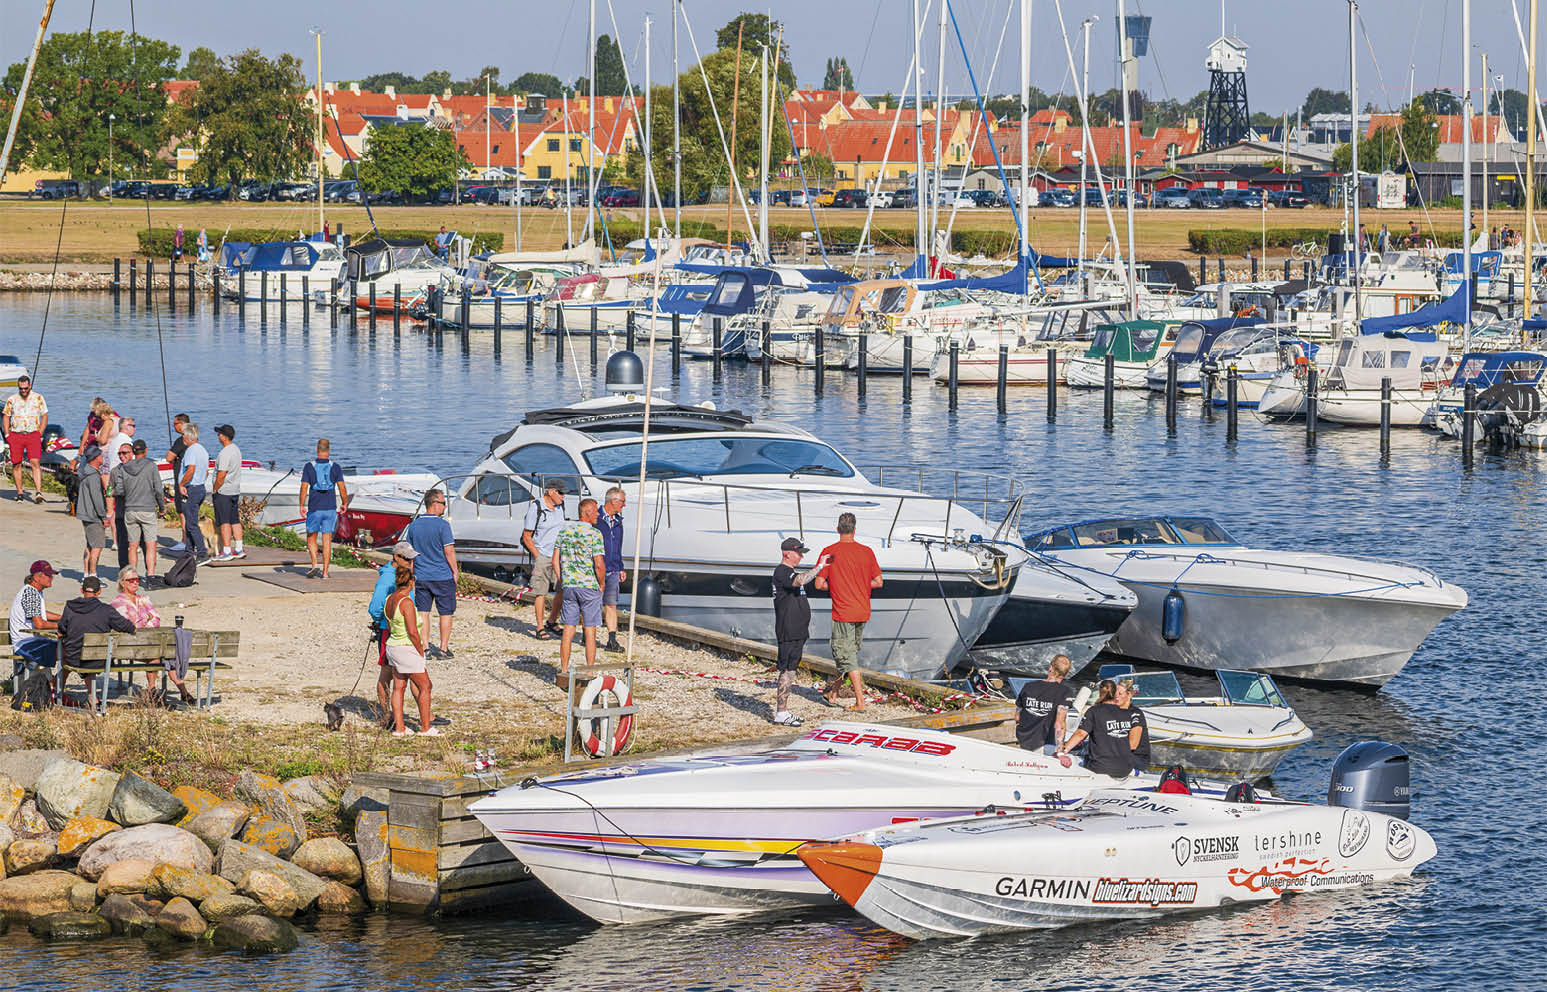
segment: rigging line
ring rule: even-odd
[[[886,0],[877,0],[875,11],[866,41],[865,47],[858,71],[851,73],[855,80],[855,85],[857,88],[857,77],[862,74],[868,61],[868,57],[873,41],[875,31],[883,4]]]
[[[1389,104],[1391,99],[1389,89],[1384,78],[1380,63],[1373,48],[1362,14],[1357,16],[1367,49],[1379,83]],[[1424,197],[1420,186],[1418,190],[1419,204],[1430,232],[1438,245],[1439,239],[1429,211],[1429,206]],[[1403,158],[1411,169],[1412,161],[1399,125],[1394,130]],[[1470,232],[1463,232],[1463,250],[1470,244]],[[1353,119],[1357,125],[1357,114],[1353,114]]]
[[[172,418],[170,411],[163,331],[160,310],[156,307],[153,284],[147,279],[147,304],[156,317],[158,350],[159,356],[164,409],[170,447],[173,441]],[[144,94],[139,69],[136,19],[134,0],[129,0],[131,27],[132,62],[134,67],[136,96],[139,104],[142,135],[144,124]],[[150,196],[144,199],[148,239],[153,236],[151,217]],[[175,260],[168,264],[175,266]],[[171,284],[169,279],[169,293]]]

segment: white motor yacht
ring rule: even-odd
[[[1178,338],[1180,321],[1146,320],[1122,321],[1098,327],[1089,349],[1080,355],[1070,357],[1064,364],[1064,375],[1069,387],[1104,388],[1106,357],[1113,357],[1113,388],[1132,389],[1146,389],[1146,374],[1151,367],[1165,362]]]
[[[345,255],[335,243],[316,241],[291,241],[254,244],[245,250],[222,275],[221,295],[239,302],[271,302],[306,303],[308,293],[326,292],[343,273],[345,266]]]
[[[1111,653],[1140,660],[1197,669],[1240,669],[1293,678],[1377,689],[1396,675],[1438,623],[1467,604],[1467,593],[1423,568],[1339,555],[1247,549],[1210,518],[1196,516],[1156,516],[1093,520],[1051,528],[1027,538],[1027,547],[1060,563],[1120,581],[1137,595],[1140,603],[1107,646]]]
[[[1493,351],[1489,352],[1470,352],[1462,356],[1451,382],[1438,388],[1427,421],[1444,434],[1455,439],[1461,438],[1466,386],[1471,385],[1475,389],[1476,418],[1474,424],[1474,438],[1479,443],[1491,436],[1504,437],[1529,433],[1523,429],[1537,421],[1543,410],[1543,372],[1547,365],[1547,356],[1539,352],[1517,351]]]
[[[0,354],[0,388],[15,388],[21,375],[31,375],[21,357],[13,354]]]

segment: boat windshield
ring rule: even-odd
[[[1186,701],[1183,692],[1175,673],[1170,672],[1146,672],[1120,677],[1134,682],[1134,704],[1141,706],[1181,702]]]
[[[1113,340],[1117,333],[1117,327],[1105,326],[1097,330],[1088,353],[1093,356],[1101,356],[1110,350]]]
[[[1034,549],[1047,550],[1079,547],[1204,545],[1237,544],[1235,540],[1212,519],[1197,517],[1172,517],[1168,518],[1121,518],[1091,521],[1067,527],[1059,527],[1034,536]]]
[[[1243,671],[1221,670],[1216,672],[1223,696],[1231,705],[1257,705],[1282,707],[1287,705],[1272,678],[1264,674]]]
[[[881,313],[900,313],[905,309],[908,295],[908,288],[904,284],[887,288],[882,291],[877,308]]]
[[[1153,349],[1161,332],[1162,328],[1148,327],[1141,327],[1130,330],[1132,349],[1135,353],[1147,353]]]
[[[1204,335],[1203,327],[1194,324],[1184,326],[1177,338],[1173,350],[1178,356],[1195,355],[1200,349]]]
[[[1223,356],[1235,354],[1243,349],[1258,336],[1258,331],[1254,328],[1241,328],[1224,333],[1217,339],[1209,351],[1215,356]]]
[[[806,475],[836,478],[853,478],[855,471],[834,449],[818,441],[786,437],[737,436],[693,437],[652,441],[648,454],[648,475],[652,478],[704,478],[723,475],[774,475],[787,477]],[[640,470],[641,444],[636,441],[593,448],[584,455],[593,476],[611,479],[638,478]]]
[[[1166,520],[1183,543],[1192,544],[1235,544],[1235,540],[1214,521],[1208,518],[1180,517],[1171,517]]]

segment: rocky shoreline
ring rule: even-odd
[[[103,292],[111,290],[112,282],[111,266],[106,271],[60,270],[56,276],[47,271],[17,271],[0,269],[0,292],[49,292],[51,282],[55,292]],[[155,277],[155,287],[164,291],[168,282],[164,274]],[[184,286],[183,280],[179,280],[179,286]]]
[[[0,932],[20,924],[42,939],[65,941],[135,936],[148,942],[207,941],[214,947],[255,954],[295,949],[301,939],[292,921],[326,914],[358,915],[386,905],[388,876],[386,805],[363,789],[339,789],[317,775],[281,780],[249,771],[237,776],[229,799],[190,785],[167,790],[129,770],[121,773],[79,762],[63,751],[16,748],[0,751]],[[310,836],[306,816],[335,807],[344,823],[354,823],[355,844],[332,835]]]

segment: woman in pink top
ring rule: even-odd
[[[132,623],[137,630],[161,627],[162,619],[150,598],[142,592],[142,581],[138,572],[132,567],[126,567],[120,570],[117,582],[119,591],[111,605],[121,615]],[[165,664],[166,674],[177,687],[184,703],[196,702],[174,664]]]

